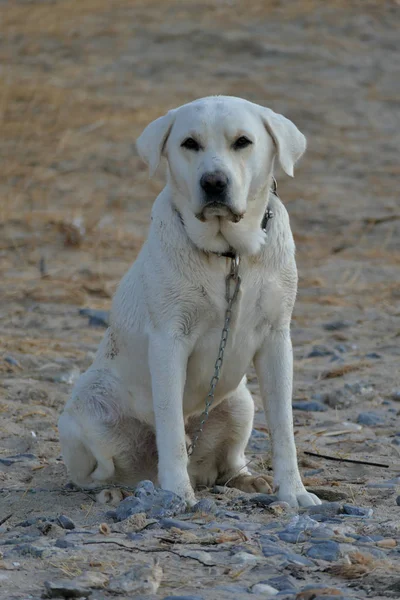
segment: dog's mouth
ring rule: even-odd
[[[205,222],[210,219],[214,217],[221,217],[226,219],[234,223],[238,222],[242,219],[244,215],[242,214],[235,213],[230,207],[223,203],[213,201],[206,204],[203,208],[201,212],[196,214],[196,218],[200,220],[201,222]]]

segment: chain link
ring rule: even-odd
[[[198,440],[209,417],[209,412],[215,398],[215,390],[219,381],[224,358],[224,354],[228,339],[232,314],[232,308],[237,298],[241,282],[239,274],[240,259],[239,255],[235,255],[231,260],[230,271],[226,279],[226,298],[228,305],[225,314],[224,326],[222,331],[218,354],[215,364],[213,376],[211,380],[208,394],[205,403],[205,408],[200,417],[200,424],[187,451],[189,456],[191,456],[197,444]]]

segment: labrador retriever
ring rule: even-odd
[[[149,124],[137,141],[138,151],[153,175],[164,155],[168,166],[167,184],[153,205],[149,235],[138,257],[121,282],[113,300],[109,326],[91,367],[80,377],[58,422],[63,456],[72,480],[83,488],[109,483],[134,484],[142,479],[150,479],[194,504],[194,488],[222,483],[247,491],[269,491],[268,478],[251,474],[246,465],[245,450],[253,427],[254,403],[246,384],[246,373],[251,364],[255,365],[272,442],[274,486],[279,498],[293,506],[320,504],[319,498],[305,489],[298,470],[292,418],[292,355],[290,324],[297,288],[295,249],[287,212],[272,188],[275,157],[288,175],[293,176],[293,166],[306,149],[306,139],[291,121],[267,108],[233,97],[216,96],[204,98],[176,108]],[[237,293],[230,305],[222,368],[216,361],[228,308],[227,279]],[[204,423],[205,401],[209,420]]]

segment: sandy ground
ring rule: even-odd
[[[400,471],[400,403],[400,221],[398,185],[400,69],[399,54],[399,3],[389,0],[284,2],[277,0],[230,1],[44,0],[0,2],[0,337],[0,453],[0,521],[9,517],[0,529],[0,537],[28,517],[67,515],[80,527],[95,527],[104,519],[105,508],[86,495],[64,491],[67,478],[60,454],[56,421],[77,375],[88,367],[104,331],[79,314],[81,307],[108,309],[118,280],[135,258],[146,235],[151,205],[162,185],[163,173],[150,182],[133,144],[144,125],[170,108],[200,96],[221,93],[241,96],[270,107],[292,119],[306,135],[310,145],[293,181],[278,174],[279,192],[288,209],[296,241],[300,280],[293,322],[296,403],[311,400],[327,407],[325,412],[294,410],[298,450],[308,486],[341,492],[350,504],[374,507],[374,518],[361,526],[389,538],[400,538],[400,508],[396,504]],[[123,560],[116,549],[37,559],[27,556],[14,567],[0,562],[0,598],[40,597],[45,578],[76,575],[86,569],[109,573]],[[215,566],[216,574],[194,560],[166,557],[160,598],[181,588],[186,593],[211,593],[215,581],[232,581],[232,575]],[[381,597],[383,582],[377,577],[355,582],[356,597]],[[357,466],[304,456],[304,451],[382,463],[388,467]],[[249,451],[254,469],[270,469],[266,441]],[[373,412],[375,424],[357,424],[360,413]],[[250,372],[251,389],[259,407],[258,385]],[[265,431],[262,414],[257,413],[256,428]],[[388,566],[386,582],[396,575]],[[183,562],[186,574],[183,582],[179,565]],[[216,591],[206,598],[219,598]]]

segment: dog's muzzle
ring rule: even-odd
[[[242,219],[244,215],[235,213],[228,204],[223,203],[214,201],[211,201],[206,204],[199,213],[196,214],[196,218],[200,220],[201,222],[205,222],[210,219],[214,217],[221,217],[226,219],[234,223],[238,222]]]
[[[241,220],[243,216],[234,212],[230,206],[229,197],[229,180],[227,175],[221,171],[208,172],[203,174],[200,180],[200,184],[203,194],[204,204],[200,212],[195,216],[202,222],[214,217],[220,217],[225,218],[235,223]]]

